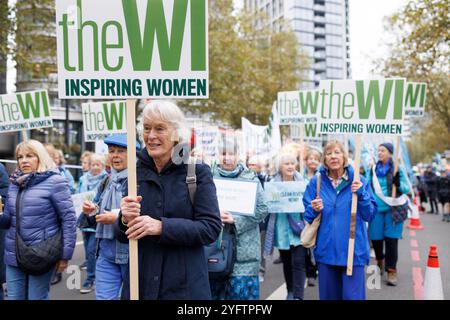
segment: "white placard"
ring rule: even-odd
[[[81,213],[82,215],[82,207],[84,202],[87,201],[92,201],[96,195],[96,191],[90,191],[86,192],[72,195],[72,199],[76,215],[77,219]]]
[[[220,210],[224,210],[234,214],[249,216],[254,216],[256,205],[258,183],[255,181],[246,181],[234,179],[214,178],[214,180],[217,192],[218,201]]]
[[[277,104],[279,119],[281,125],[292,124],[315,122],[317,121],[317,112],[319,100],[319,91],[289,91],[287,92],[278,92]]]
[[[126,127],[126,101],[107,101],[109,102],[87,103],[82,104],[83,127],[85,142],[94,142],[99,140],[103,140],[108,136],[112,134],[124,134],[127,132]]]
[[[356,134],[379,135],[402,135],[404,124],[404,96],[406,85],[405,79],[400,79],[365,80],[325,80],[320,82],[319,89],[319,93],[321,98],[317,114],[320,128],[319,131],[323,134]]]
[[[211,159],[215,159],[218,155],[218,146],[220,138],[220,134],[218,126],[210,126],[206,127],[194,128],[195,132],[195,146],[202,151],[205,156]]]
[[[7,132],[36,129],[40,128],[53,127],[53,123],[47,90],[40,90],[38,91],[33,91],[10,94],[4,95],[0,95],[0,133]]]
[[[109,99],[140,98],[174,98],[191,99],[208,98],[209,89],[208,62],[208,1],[204,0],[181,1],[175,0],[142,0],[138,1],[106,0],[85,1],[79,0],[56,0],[56,25],[58,66],[59,98],[76,99],[101,98]]]
[[[405,115],[411,117],[417,117],[415,118],[423,117],[425,114],[426,97],[427,87],[427,83],[408,82],[405,95]]]

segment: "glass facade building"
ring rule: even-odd
[[[267,13],[271,25],[276,31],[283,27],[278,20],[283,19],[289,22],[310,62],[310,67],[305,70],[306,80],[299,89],[313,89],[317,87],[321,79],[342,79],[351,78],[349,36],[349,0],[244,0],[244,6],[247,10]]]

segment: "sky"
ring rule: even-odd
[[[408,4],[409,0],[349,0],[350,6],[350,16],[349,20],[350,28],[350,51],[352,74],[352,79],[364,79],[378,75],[370,73],[373,66],[370,61],[388,54],[389,50],[387,47],[382,45],[386,40],[390,38],[388,33],[383,30],[383,17],[391,15]]]
[[[390,15],[406,5],[410,0],[349,0],[350,6],[350,51],[352,74],[352,79],[365,79],[379,75],[370,73],[373,68],[372,60],[387,54],[389,49],[382,45],[389,36],[383,29],[383,17]],[[15,72],[10,62],[8,70],[7,92],[15,92]],[[243,0],[235,0],[238,6],[242,6]],[[11,5],[16,0],[9,0]]]

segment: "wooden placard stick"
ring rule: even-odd
[[[397,136],[396,140],[396,144],[394,152],[394,171],[393,175],[395,176],[396,175],[398,171],[399,161],[400,140],[402,138],[399,136]],[[396,198],[396,188],[395,183],[392,187],[392,197],[395,198]]]
[[[300,157],[299,162],[300,160],[299,166],[300,170],[300,174],[303,175],[304,171],[304,152],[303,154],[304,146],[304,135],[305,125],[304,123],[300,123],[300,147],[301,145],[300,152]]]
[[[137,196],[137,186],[136,163],[136,134],[135,111],[136,100],[132,99],[127,99],[127,112],[126,116],[127,126],[127,157],[128,179],[128,196],[135,197]],[[130,300],[139,300],[139,280],[138,257],[138,240],[129,240],[129,261],[130,283]]]
[[[28,137],[28,133],[26,129],[23,129],[22,132],[22,140],[25,142],[29,140]]]
[[[350,233],[348,249],[347,268],[347,275],[352,277],[353,267],[354,250],[355,240],[356,217],[358,198],[356,193],[353,193],[352,196],[351,210],[350,229]],[[353,181],[360,181],[360,175],[359,171],[360,165],[361,143],[361,135],[356,135],[355,140],[355,151],[354,176]]]

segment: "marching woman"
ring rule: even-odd
[[[370,263],[370,249],[367,234],[366,221],[371,221],[377,209],[377,205],[370,188],[364,178],[353,181],[354,169],[348,165],[348,157],[342,144],[337,141],[329,141],[325,147],[323,165],[320,169],[321,185],[319,196],[317,192],[317,175],[312,179],[308,185],[303,198],[305,209],[305,219],[310,225],[321,212],[321,222],[318,231],[314,256],[318,265],[319,296],[321,300],[362,300],[366,299],[365,290],[365,276],[364,267]],[[356,193],[358,198],[355,231],[355,242],[353,262],[353,276],[347,276],[346,271],[350,230],[350,225],[352,193]]]
[[[51,278],[54,271],[61,272],[66,268],[75,248],[76,232],[76,218],[67,180],[61,175],[58,169],[42,144],[34,139],[20,143],[16,148],[16,156],[18,163],[18,167],[11,177],[11,181],[4,213],[0,218],[0,227],[8,229],[6,237],[5,249],[6,276],[9,300],[37,300],[48,299]],[[19,235],[26,246],[35,246],[56,236],[61,231],[62,250],[59,260],[42,274],[34,275],[34,271],[24,270],[23,266],[19,266],[16,257],[18,245],[17,241]]]
[[[393,286],[397,286],[397,271],[396,267],[398,258],[398,239],[401,239],[404,221],[394,221],[391,207],[380,198],[375,192],[373,174],[373,170],[368,171],[368,180],[374,193],[378,208],[374,218],[369,224],[369,229],[370,239],[372,242],[376,257],[378,266],[382,275],[384,270],[388,271],[387,280],[387,284]],[[404,169],[400,166],[398,172],[394,176],[394,164],[392,159],[393,147],[392,143],[382,143],[378,148],[378,161],[375,168],[375,173],[384,196],[392,197],[392,189],[395,184],[397,191],[397,195],[409,193],[410,189]]]
[[[264,202],[263,197],[263,190],[260,182],[256,174],[239,161],[239,155],[237,142],[233,139],[225,139],[219,145],[219,165],[213,168],[213,175],[216,177],[239,180],[254,181],[258,183],[254,216],[249,216],[233,215],[229,212],[225,211],[221,211],[222,224],[231,224],[236,227],[237,245],[236,261],[230,278],[224,281],[211,281],[211,289],[213,300],[260,300],[259,279],[258,275],[261,258],[260,232],[259,225],[267,214],[267,207]]]
[[[110,177],[104,178],[97,189],[97,194],[92,202],[86,201],[83,205],[83,213],[90,216],[88,219],[95,219],[97,226],[95,235],[98,241],[97,248],[97,259],[95,267],[96,290],[96,300],[114,300],[120,298],[120,293],[122,285],[128,271],[128,244],[119,242],[116,238],[118,231],[116,221],[117,223],[121,199],[126,195],[127,189],[128,174],[127,165],[127,136],[124,134],[115,134],[105,139],[104,142],[108,147],[108,155],[112,168],[112,173]],[[137,152],[140,148],[137,143]],[[95,218],[91,217],[95,213]]]
[[[186,159],[189,155],[180,148],[186,140],[185,119],[181,110],[173,103],[166,101],[153,101],[144,108],[142,117],[143,131],[142,137],[146,147],[138,153],[137,173],[138,197],[125,197],[121,203],[121,213],[119,217],[119,226],[127,238],[138,240],[140,299],[148,299],[211,300],[207,263],[204,252],[204,246],[214,242],[220,234],[221,224],[215,185],[211,174],[210,167],[203,163],[195,164],[196,179],[195,183],[196,189],[192,202],[190,196],[191,180],[187,181],[188,167],[180,158]],[[129,298],[129,280],[126,276],[122,298]]]
[[[301,230],[295,230],[291,227],[300,221],[303,222],[303,212],[288,213],[284,212],[272,212],[270,215],[266,240],[265,251],[265,255],[272,253],[274,247],[278,248],[282,260],[284,276],[288,293],[287,300],[303,300],[304,296],[304,288],[306,276],[305,269],[305,261],[306,249],[300,243],[300,234]],[[274,177],[273,182],[297,182],[304,183],[304,178],[295,170],[297,163],[296,155],[289,153],[279,155],[278,168],[278,174]]]

